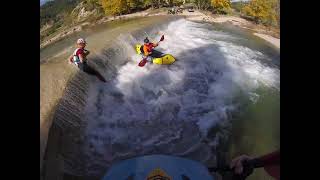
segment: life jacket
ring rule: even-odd
[[[153,43],[147,43],[149,44],[144,44],[143,47],[143,51],[144,55],[149,55],[150,52],[152,52],[152,50],[154,47]]]
[[[78,51],[82,48],[78,48],[74,51],[73,56],[73,64],[74,62],[77,66],[80,62],[80,59],[78,55],[77,56]]]

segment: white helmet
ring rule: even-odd
[[[79,38],[77,41],[77,44],[86,44],[86,42],[83,38]]]

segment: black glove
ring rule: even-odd
[[[250,162],[252,161],[244,161],[243,163],[242,161],[243,169],[243,170],[241,174],[239,174],[233,173],[232,179],[235,180],[245,180],[248,176],[252,174],[254,169],[254,164]]]

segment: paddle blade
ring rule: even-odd
[[[163,34],[160,40],[161,41],[165,40],[164,39],[164,35]]]
[[[142,67],[146,65],[145,64],[148,62],[146,61],[148,60],[144,59],[140,61],[138,65],[138,66]]]

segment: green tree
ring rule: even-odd
[[[230,0],[211,0],[211,4],[214,10],[214,12],[219,13],[225,13],[230,10]]]
[[[67,1],[63,0],[57,0],[53,1],[49,1],[42,6],[40,6],[40,28],[48,23],[56,23],[60,21],[63,21],[66,15],[75,8],[80,1],[81,0],[71,0]]]
[[[99,11],[101,7],[100,2],[99,4],[99,0],[84,0],[83,2],[85,6],[83,7],[87,8],[85,9],[91,11],[95,9],[97,9]]]
[[[166,4],[166,1],[164,0],[155,0],[156,7],[159,8]]]
[[[138,9],[142,7],[142,1],[138,0],[127,0],[128,7],[130,12],[133,10],[134,10]]]
[[[195,0],[194,3],[198,9],[203,10],[207,10],[211,5],[210,0]]]
[[[185,1],[183,0],[173,0],[173,5],[179,6],[185,3]]]
[[[240,1],[238,2],[232,2],[231,4],[231,8],[235,9],[237,12],[241,12],[242,9],[245,4],[245,2]]]
[[[156,4],[156,0],[144,0],[143,4],[145,8],[148,7],[154,8]]]
[[[144,0],[144,7],[159,8],[166,4],[167,4],[166,1],[167,0]]]
[[[276,16],[277,22],[277,26],[281,27],[280,26],[280,0],[277,0],[277,2],[275,6]]]
[[[166,3],[167,5],[172,6],[179,6],[183,4],[185,2],[182,0],[167,0]]]

